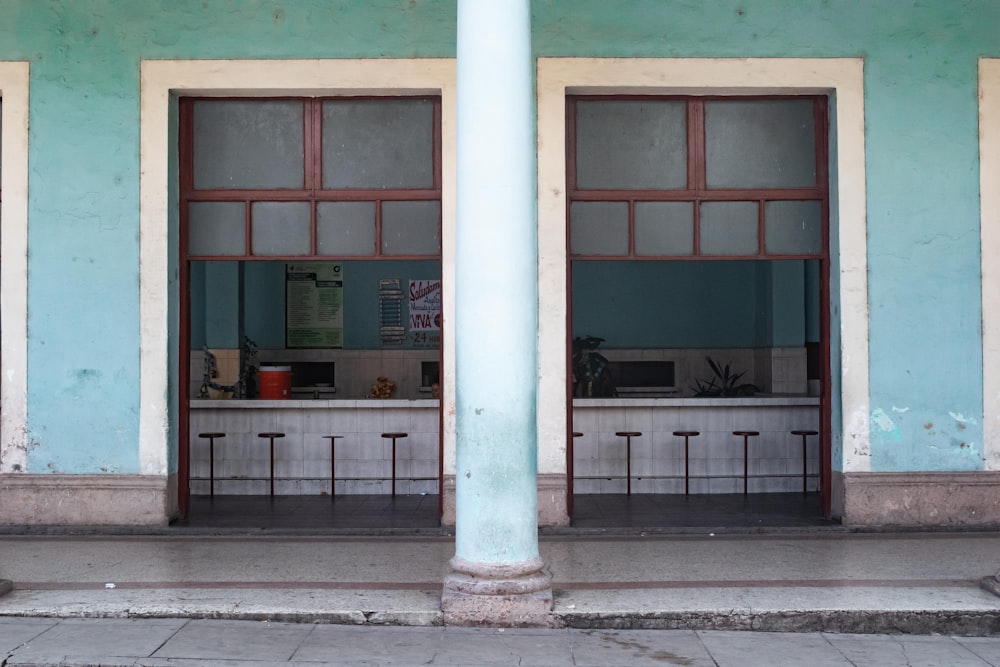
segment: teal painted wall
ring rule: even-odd
[[[534,51],[544,56],[689,57],[865,57],[865,79],[873,470],[962,470],[982,467],[982,429],[976,59],[1000,54],[1000,4],[992,0],[955,1],[783,0],[692,2],[678,0],[534,0]],[[30,440],[28,472],[138,472],[139,296],[138,280],[139,192],[139,62],[144,58],[244,58],[453,57],[456,9],[453,0],[392,0],[369,4],[350,0],[240,1],[5,0],[0,6],[0,60],[30,60],[28,410]],[[831,328],[839,329],[836,303]]]
[[[453,2],[408,2],[361,3],[352,1],[297,0],[293,2],[172,0],[159,2],[109,0],[5,0],[0,6],[0,60],[30,60],[29,213],[28,429],[34,445],[28,455],[27,472],[94,473],[139,473],[139,62],[145,58],[242,58],[453,57],[456,9]],[[171,441],[171,470],[175,469],[176,434]],[[171,402],[176,416],[176,379],[172,380]],[[171,269],[170,286],[176,291],[176,271]]]
[[[873,471],[982,469],[982,358],[980,328],[977,85],[977,57],[1000,57],[1000,4],[991,0],[967,1],[776,0],[748,3],[734,0],[705,3],[643,1],[611,4],[600,0],[540,0],[535,3],[535,49],[543,56],[660,57],[860,57],[865,59],[866,156],[870,326],[871,466]],[[836,333],[839,315],[835,303],[831,327]],[[841,458],[839,436],[834,443],[834,460]],[[839,424],[839,400],[833,422]],[[833,361],[841,361],[835,344]]]

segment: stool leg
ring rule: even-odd
[[[394,498],[396,495],[396,439],[394,436],[392,439],[392,497]]]
[[[274,495],[274,438],[269,438],[270,442],[270,496],[273,497]]]
[[[631,436],[627,436],[627,495],[631,495]]]
[[[689,495],[689,437],[684,435],[685,441],[685,495]]]
[[[803,495],[807,494],[807,436],[802,435],[802,446],[803,468]]]
[[[336,438],[331,438],[331,500],[335,499],[335,446]]]
[[[214,438],[210,438],[210,496],[214,498]]]
[[[744,441],[744,496],[746,497],[748,494],[748,436],[744,435],[743,437]]]

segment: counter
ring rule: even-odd
[[[802,438],[789,432],[800,429],[819,430],[820,397],[793,395],[757,395],[749,397],[607,398],[573,399],[573,429],[584,434],[573,439],[574,493],[626,493],[628,467],[626,438],[615,435],[619,431],[642,432],[641,436],[631,437],[631,493],[685,493],[684,438],[672,434],[677,430],[698,431],[700,435],[689,438],[688,483],[690,493],[742,493],[744,466],[743,438],[733,435],[733,430],[759,430],[760,436],[748,438],[748,487],[750,492],[802,492],[803,478]],[[819,467],[819,436],[809,436],[805,445],[808,490],[816,490]]]
[[[340,400],[311,399],[307,400],[191,400],[189,417],[190,425],[191,493],[209,494],[209,442],[197,434],[217,431],[227,435],[215,441],[215,494],[264,495],[269,493],[270,473],[269,441],[257,434],[270,431],[283,432],[286,437],[275,440],[275,495],[330,494],[332,471],[335,475],[334,490],[336,494],[355,493],[387,494],[391,492],[392,441],[381,437],[384,432],[406,432],[408,437],[397,439],[396,463],[397,493],[438,493],[439,425],[439,400],[372,399]],[[335,442],[335,466],[331,472],[330,434],[345,436]]]
[[[438,493],[439,401],[432,399],[192,400],[190,414],[192,494],[209,493],[209,443],[197,434],[211,431],[227,433],[215,443],[215,492],[221,494],[268,494],[270,465],[268,441],[257,434],[273,430],[286,434],[275,442],[275,489],[277,494],[319,494],[331,492],[331,451],[329,435],[338,435],[333,487],[336,493],[391,493],[392,441],[381,437],[384,432],[403,432],[409,435],[397,441],[397,493]],[[743,441],[733,430],[756,430],[761,434],[748,440],[749,492],[802,491],[803,459],[802,438],[789,432],[798,429],[819,430],[820,402],[816,396],[760,395],[736,398],[650,397],[579,399],[573,401],[573,429],[584,434],[572,440],[575,493],[624,493],[629,485],[633,493],[685,493],[684,438],[672,435],[675,430],[700,431],[689,442],[688,481],[690,493],[741,493],[743,489]],[[819,437],[807,437],[805,460],[809,490],[816,490],[819,467]],[[643,434],[632,438],[630,467],[625,438],[615,435],[619,431],[635,431]],[[631,466],[631,484],[625,480]]]

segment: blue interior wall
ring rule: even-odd
[[[981,303],[979,265],[977,57],[1000,57],[1000,4],[992,0],[897,0],[890,5],[863,0],[653,1],[533,0],[533,47],[539,56],[618,57],[864,57],[865,70],[866,167],[870,325],[871,468],[876,471],[981,469],[982,465]],[[377,3],[331,0],[212,2],[181,0],[153,4],[115,0],[7,0],[0,5],[0,59],[30,62],[28,340],[28,472],[135,473],[139,471],[139,63],[145,59],[454,57],[455,0],[393,0]],[[831,329],[839,331],[839,312],[833,303]],[[834,365],[840,369],[838,346],[833,346]],[[839,285],[835,263],[831,289]],[[169,284],[177,285],[174,263]]]
[[[440,262],[436,260],[350,260],[342,262],[344,283],[343,298],[344,349],[381,349],[378,293],[380,279],[398,279],[405,295],[409,280],[441,280]],[[192,262],[191,293],[200,297],[191,301],[192,350],[207,346],[213,348],[233,348],[238,346],[239,301],[236,280],[238,262]],[[261,349],[280,349],[285,347],[285,262],[252,261],[243,263],[245,285],[243,311],[245,334]],[[411,339],[394,349],[414,347]],[[404,318],[407,312],[404,299]]]
[[[572,289],[573,336],[598,336],[605,339],[604,348],[714,348],[799,347],[804,346],[806,325],[805,270],[803,261],[636,261],[578,260],[573,262]],[[818,290],[813,293],[813,301],[818,300]]]

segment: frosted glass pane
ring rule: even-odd
[[[310,251],[310,204],[306,202],[254,202],[251,207],[252,255],[308,255]]]
[[[669,255],[686,256],[694,254],[693,202],[637,202],[635,206],[635,255]]]
[[[816,185],[816,163],[813,108],[812,100],[760,100],[756,101],[705,101],[706,179],[709,188],[719,188],[807,187]]]
[[[328,255],[374,255],[376,251],[375,234],[375,202],[322,202],[317,204],[317,249],[319,254]]]
[[[774,254],[817,254],[822,252],[822,230],[821,203],[817,201],[782,201],[765,203],[765,242],[766,252]]]
[[[579,101],[576,105],[576,139],[577,187],[583,189],[684,189],[687,179],[686,102],[664,100],[630,101],[614,101]]]
[[[704,255],[755,255],[759,254],[758,239],[758,204],[754,202],[706,202],[701,204],[700,213],[700,253]]]
[[[440,203],[436,201],[393,201],[382,203],[381,235],[382,253],[386,255],[440,255]]]
[[[573,202],[570,209],[570,241],[571,255],[627,255],[629,248],[628,204],[624,202]]]
[[[188,205],[188,255],[222,256],[245,255],[245,204],[237,202],[193,202]]]
[[[237,189],[302,188],[304,183],[303,104],[297,101],[249,101],[199,101],[194,104],[194,184],[197,189]]]
[[[323,187],[331,189],[370,188],[432,188],[433,182],[433,103],[428,100],[353,100],[349,101],[331,101],[323,103]]]
[[[0,154],[2,154],[2,115],[3,117],[2,110],[2,102],[0,102]],[[2,178],[2,164],[0,164],[0,178]]]

